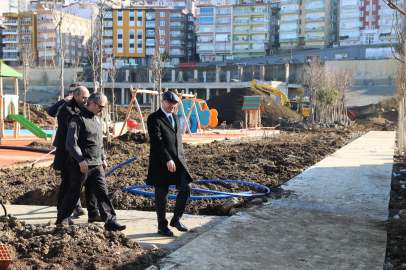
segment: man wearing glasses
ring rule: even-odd
[[[109,231],[122,231],[127,227],[118,223],[115,211],[111,202],[108,196],[108,191],[105,179],[105,170],[107,169],[106,156],[104,152],[102,130],[102,122],[99,116],[100,112],[104,109],[107,102],[107,97],[99,91],[91,95],[88,100],[89,104],[82,107],[80,113],[72,118],[69,123],[66,144],[70,154],[69,160],[70,160],[69,172],[70,176],[70,185],[67,193],[58,212],[58,216],[56,224],[61,224],[68,225],[68,218],[72,213],[75,207],[76,202],[84,185],[92,189],[97,199],[99,207],[101,219],[105,224],[105,229]]]
[[[67,166],[68,162],[69,153],[66,149],[66,141],[68,130],[68,124],[70,119],[75,115],[79,114],[82,107],[87,104],[87,101],[89,96],[89,92],[87,88],[82,86],[78,86],[72,92],[69,102],[62,106],[57,113],[58,124],[58,128],[55,139],[54,144],[56,148],[54,163],[54,169],[60,171],[62,180],[61,183],[57,201],[57,208],[59,212],[63,200],[69,188],[70,182],[69,171]],[[96,198],[90,188],[86,188],[85,191],[88,213],[88,222],[92,222],[101,221],[97,204]],[[78,198],[74,211],[73,210],[75,216],[85,215],[85,212],[82,208],[80,199]],[[73,224],[73,221],[69,220],[70,224]]]
[[[162,107],[157,111],[153,113],[149,116],[147,121],[148,131],[150,138],[150,159],[147,180],[147,184],[155,187],[155,205],[158,221],[158,233],[165,236],[173,236],[173,232],[168,227],[168,222],[165,217],[169,186],[174,184],[178,190],[173,217],[169,225],[176,228],[180,231],[188,231],[187,227],[182,224],[180,220],[190,197],[192,179],[186,164],[182,141],[181,129],[178,117],[174,113],[179,100],[178,96],[172,92],[164,92],[162,96]]]

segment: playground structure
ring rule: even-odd
[[[265,110],[264,109],[264,105],[262,96],[250,96],[248,97],[244,97],[244,101],[242,110],[245,111],[245,123],[246,129],[250,128],[257,129],[261,128],[261,111]]]
[[[175,93],[179,98],[179,102],[177,107],[175,113],[179,117],[181,122],[182,134],[186,134],[186,130],[191,137],[193,133],[197,133],[197,129],[202,134],[202,128],[213,127],[217,126],[218,122],[217,118],[218,114],[216,110],[212,109],[210,111],[205,100],[197,99],[197,94],[185,94],[183,90],[180,94],[176,89]],[[123,134],[128,124],[131,123],[131,128],[135,128],[139,125],[142,125],[142,132],[147,133],[141,111],[136,95],[139,94],[152,94],[151,107],[151,111],[158,107],[158,102],[160,101],[159,92],[150,90],[140,90],[138,84],[134,91],[132,86],[129,88],[132,94],[132,98],[123,124],[119,136]],[[135,126],[133,122],[128,121],[128,119],[134,104],[139,114],[141,123]],[[164,92],[169,91],[166,88]]]

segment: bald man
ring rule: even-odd
[[[70,180],[68,164],[69,153],[66,149],[66,141],[68,130],[68,123],[72,117],[79,114],[83,106],[87,104],[88,99],[90,95],[88,89],[83,86],[78,86],[73,92],[73,97],[70,102],[62,106],[57,116],[58,122],[58,127],[56,141],[57,142],[53,169],[60,171],[62,179],[58,196],[57,205],[58,212],[65,196],[68,191],[70,184]],[[97,206],[96,198],[91,189],[85,186],[85,193],[88,211],[88,222],[102,221]],[[79,199],[78,204],[75,208],[74,213],[75,216],[79,216],[85,214]],[[74,224],[71,220],[69,224]]]

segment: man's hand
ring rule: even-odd
[[[87,165],[86,161],[83,161],[79,163],[80,169],[81,172],[83,173],[87,173],[88,171],[88,163]]]
[[[106,161],[104,159],[102,162],[103,170],[104,168],[105,172],[108,166]]]
[[[166,163],[168,168],[168,171],[173,172],[177,171],[176,170],[176,167],[174,162],[175,161],[171,160]]]
[[[64,102],[68,103],[72,100],[73,96],[71,95],[69,95],[64,98]]]

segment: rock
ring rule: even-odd
[[[229,212],[229,216],[231,216],[235,215],[238,211],[237,209],[233,207],[234,208],[231,208]]]
[[[256,198],[252,200],[251,203],[256,204],[262,204],[262,202],[263,202],[261,198]]]
[[[240,202],[237,197],[233,197],[228,199],[223,203],[222,207],[222,211],[223,209],[224,213],[229,213],[230,209],[239,205],[240,203]]]
[[[377,112],[382,113],[386,111],[382,108],[379,108],[378,107]]]
[[[230,159],[230,160],[235,162],[237,159],[235,156],[231,156]]]
[[[268,200],[266,196],[265,196],[261,198],[263,200],[261,201],[265,203],[268,202]]]
[[[404,263],[400,266],[403,268],[406,268],[406,263]]]
[[[390,262],[386,262],[384,265],[384,269],[389,270],[389,269],[393,269],[394,268],[392,264]]]

